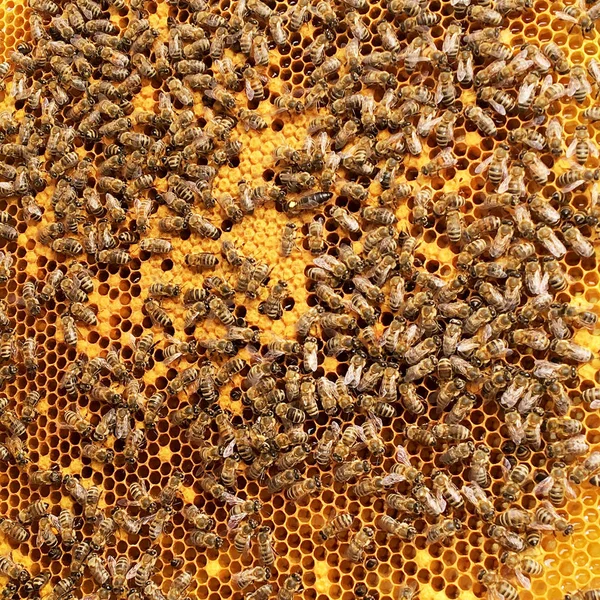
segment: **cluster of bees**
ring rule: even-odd
[[[0,521],[0,531],[13,544],[32,542],[55,560],[70,554],[69,573],[29,570],[9,555],[0,556],[0,573],[8,578],[2,597],[77,598],[90,577],[98,600],[128,596],[149,600],[184,599],[194,573],[181,569],[165,591],[154,577],[163,563],[157,546],[179,512],[189,527],[184,543],[201,551],[254,553],[259,563],[231,575],[233,589],[249,600],[292,600],[304,591],[303,576],[296,570],[278,573],[272,528],[264,522],[263,502],[243,492],[243,483],[252,480],[268,498],[282,493],[287,503],[305,503],[328,487],[357,501],[384,498],[385,511],[368,524],[349,512],[336,512],[313,538],[350,562],[376,568],[376,548],[393,536],[403,544],[450,545],[463,534],[466,515],[471,514],[497,550],[494,570],[477,569],[476,579],[495,599],[514,600],[544,568],[533,556],[544,532],[569,537],[575,528],[561,508],[580,483],[600,484],[600,452],[591,451],[582,421],[572,416],[573,400],[592,411],[600,407],[600,390],[591,387],[576,395],[578,368],[595,357],[581,340],[597,329],[597,314],[567,299],[568,278],[561,261],[595,268],[594,236],[600,215],[599,155],[588,124],[599,121],[600,62],[574,65],[555,41],[516,46],[503,42],[509,20],[533,9],[529,0],[451,1],[448,20],[419,0],[388,0],[376,23],[367,18],[367,0],[299,0],[283,13],[264,0],[238,0],[227,12],[207,0],[172,0],[169,19],[157,29],[144,0],[29,1],[30,42],[21,41],[0,68],[5,94],[15,107],[0,113],[0,196],[20,210],[0,212],[0,286],[15,279],[13,252],[24,223],[60,262],[42,281],[28,278],[0,304],[0,388],[26,374],[28,389],[24,401],[0,400],[1,461],[16,464],[40,494],[59,487],[74,502],[71,510],[36,500]],[[182,237],[194,240],[194,251],[185,255],[190,285],[142,281],[148,326],[92,356],[81,352],[63,368],[59,392],[69,400],[59,419],[87,463],[100,472],[106,464],[134,475],[150,434],[163,421],[196,450],[200,464],[189,475],[175,470],[157,494],[140,478],[130,483],[130,499],[100,509],[101,489],[57,468],[41,469],[28,458],[27,431],[35,426],[44,390],[34,388],[35,375],[45,368],[34,334],[17,335],[14,303],[38,322],[59,304],[63,348],[81,349],[80,333],[103,318],[89,305],[100,269],[124,267],[152,255],[170,255]],[[278,321],[295,305],[288,282],[270,277],[274,264],[246,252],[237,234],[261,206],[286,216],[278,246],[282,259],[303,255],[308,299],[288,337],[277,337],[244,318],[251,303],[269,320]],[[236,193],[221,193],[216,181],[242,160],[243,136],[302,118],[308,124],[304,142],[276,147],[270,176],[259,183],[240,181]],[[267,74],[276,54],[300,45],[308,68],[308,87],[270,91]],[[442,232],[455,257],[448,277],[429,271],[418,250],[430,231]],[[469,428],[469,415],[482,404],[493,406],[502,422],[502,448],[491,448]],[[565,6],[554,15],[575,35],[593,35],[600,5]],[[228,507],[228,520],[222,529],[205,508],[181,500],[190,484],[204,503]],[[480,184],[474,215],[454,175],[467,168]],[[115,538],[149,538],[137,561],[113,551]],[[467,136],[477,136],[486,154],[470,168],[459,148]],[[565,103],[582,106],[581,125],[568,132],[558,110]],[[175,371],[163,390],[147,384],[158,361]],[[147,85],[161,88],[153,110],[141,110],[136,100]],[[404,600],[419,597],[418,582],[404,580],[394,594]],[[84,416],[77,402],[88,399],[100,405],[100,415]],[[570,600],[599,600],[600,589],[570,592]],[[503,465],[504,483],[495,486],[490,471],[494,462]],[[186,307],[182,330],[170,314],[174,304]],[[378,592],[358,583],[356,598],[375,598]],[[194,332],[213,327],[225,334],[202,340]],[[385,427],[401,431],[402,444],[390,444]],[[526,508],[520,499],[531,491],[540,501]],[[506,120],[518,117],[523,126],[505,131]],[[545,456],[537,471],[529,465],[533,454]],[[235,417],[223,407],[227,404],[242,406]]]

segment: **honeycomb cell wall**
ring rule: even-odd
[[[28,571],[31,580],[20,583],[0,557],[0,578],[6,598],[119,598],[132,593],[146,600],[312,598],[316,600],[482,598],[491,590],[507,600],[554,599],[600,587],[600,526],[594,464],[577,485],[575,472],[600,450],[593,391],[598,385],[598,150],[598,35],[592,5],[513,1],[484,3],[395,0],[387,2],[202,2],[8,2],[0,7],[0,53],[7,62],[0,99],[0,228],[0,302],[0,381],[2,387],[0,505],[0,554]],[[527,586],[501,559],[513,550],[544,568]],[[492,536],[512,508],[526,512],[529,523],[506,528],[515,547]],[[440,472],[453,483],[460,505],[436,497],[434,480]],[[516,464],[529,470],[513,502],[502,494]],[[483,513],[463,489],[477,480],[493,516]],[[404,540],[381,529],[382,516],[415,530]],[[390,493],[421,504],[418,515],[390,507]],[[453,424],[466,429],[465,439],[442,439],[433,427]],[[351,516],[351,527],[324,540],[322,534],[343,513]],[[318,459],[330,434],[329,452],[352,436],[345,457]],[[364,473],[341,482],[337,472],[352,461],[364,461]],[[458,379],[464,387],[440,408],[440,391]],[[273,479],[290,470],[290,490],[270,491]],[[460,328],[461,349],[445,350],[451,326]],[[185,516],[193,505],[209,525],[197,529]],[[258,541],[266,527],[274,555],[269,559]],[[420,477],[412,481],[397,448],[402,448]],[[49,505],[31,520],[21,512],[41,501]],[[72,515],[76,545],[69,544],[64,509]],[[82,542],[92,545],[78,572],[74,566]],[[520,376],[525,384],[511,404],[507,391]],[[484,455],[483,480],[474,475],[474,457]],[[35,391],[41,396],[29,420],[25,411]],[[490,307],[489,317],[466,326],[475,313]],[[118,119],[126,120],[114,133],[100,133]],[[393,287],[399,280],[404,292],[396,307]],[[32,484],[42,470],[55,483]],[[123,565],[125,582],[118,586],[114,566]],[[282,236],[291,222],[291,242],[282,250]],[[560,124],[556,151],[549,124]],[[453,135],[440,129],[443,117],[452,121]],[[502,225],[512,232],[503,249],[500,233]],[[177,589],[184,573],[193,574],[186,589]],[[347,248],[361,268],[342,261]],[[321,229],[322,249],[313,247],[315,230]],[[103,526],[123,518],[102,540]],[[488,121],[467,116],[474,106]],[[138,565],[155,560],[146,577]],[[517,414],[522,426],[511,429],[508,421]],[[449,458],[464,443],[465,458]],[[250,528],[248,544],[239,540],[243,528]],[[289,391],[296,372],[300,394]],[[532,80],[529,104],[521,97]],[[474,84],[464,73],[472,63]],[[194,546],[194,535],[209,547]]]

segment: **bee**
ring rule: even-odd
[[[373,543],[375,533],[373,529],[369,527],[362,527],[360,531],[355,534],[350,540],[347,551],[347,557],[352,562],[359,563],[363,560],[365,552]]]
[[[453,538],[456,534],[461,532],[462,528],[461,522],[457,519],[453,519],[447,518],[435,525],[431,525],[427,531],[426,541],[428,545],[436,543],[442,543]]]
[[[301,575],[297,574],[292,574],[287,576],[278,592],[277,600],[293,600],[294,595],[303,592],[304,588],[303,588]]]
[[[211,548],[218,550],[222,546],[224,542],[223,538],[211,532],[195,530],[189,534],[188,541],[191,545],[202,549]]]
[[[27,281],[23,284],[22,293],[22,301],[28,314],[35,316],[39,315],[41,311],[41,307],[36,290],[35,282]]]
[[[535,514],[534,521],[532,525],[533,529],[558,531],[567,537],[572,534],[574,530],[574,526],[567,520],[558,514],[550,502],[545,501],[536,509]]]
[[[430,177],[436,174],[440,171],[452,167],[457,163],[457,159],[452,154],[450,148],[446,148],[436,155],[434,159],[426,163],[421,169],[421,173],[426,176]]]
[[[37,576],[33,577],[22,586],[23,591],[28,595],[33,593],[38,592],[46,586],[50,579],[51,575],[49,572],[40,572]]]
[[[29,478],[29,482],[34,486],[51,485],[56,485],[62,483],[62,475],[59,470],[53,468],[51,469],[43,470],[39,470],[34,472],[30,474]]]
[[[267,567],[253,567],[235,574],[232,578],[233,583],[241,590],[244,589],[253,583],[259,581],[264,581],[270,578],[271,570]]]
[[[114,457],[114,451],[92,443],[83,446],[82,451],[82,456],[90,459],[90,460],[108,464],[113,462]]]
[[[377,521],[378,527],[387,534],[395,536],[405,541],[410,542],[416,537],[417,533],[416,529],[409,522],[403,521],[399,521],[387,515],[380,515]]]
[[[245,553],[249,549],[250,545],[251,539],[255,533],[258,524],[255,520],[251,519],[244,523],[236,530],[236,534],[234,540],[234,547],[240,554]]]
[[[97,253],[97,260],[102,263],[117,265],[122,265],[126,264],[131,261],[131,256],[125,251],[118,249],[111,250],[102,250]]]
[[[275,553],[272,546],[272,537],[271,528],[264,526],[258,530],[257,538],[259,555],[260,561],[263,566],[270,567],[275,563]]]
[[[15,580],[22,584],[26,582],[30,579],[30,575],[26,569],[21,565],[14,562],[9,556],[0,556],[0,573],[10,579]]]
[[[308,496],[317,492],[321,489],[321,482],[319,477],[309,478],[310,479],[299,480],[286,489],[286,497],[294,502],[298,502]]]
[[[77,408],[74,410],[66,410],[63,416],[65,426],[69,429],[79,434],[83,437],[88,437],[91,435],[93,428],[91,424],[82,416]]]
[[[131,428],[125,440],[125,444],[123,452],[124,457],[128,463],[133,464],[137,461],[139,451],[143,444],[144,440],[144,433],[142,429]]]
[[[133,363],[135,368],[145,370],[147,367],[155,345],[153,333],[148,333],[137,339],[131,336],[131,345],[134,351],[133,356]]]
[[[494,571],[487,571],[482,569],[478,575],[478,580],[488,589],[489,593],[495,597],[505,600],[518,600],[519,596],[518,590],[504,578],[498,575],[498,573]]]
[[[17,522],[7,518],[2,518],[0,521],[0,531],[12,541],[19,544],[27,541],[30,536],[29,532],[23,526]]]
[[[466,118],[473,122],[482,135],[493,137],[497,134],[497,129],[492,119],[480,107],[472,106],[465,107],[464,113]]]
[[[153,323],[164,328],[168,328],[172,327],[172,321],[168,314],[161,306],[158,302],[148,297],[144,302],[144,307],[148,315]]]
[[[49,504],[41,500],[37,500],[30,504],[25,508],[21,509],[18,514],[18,521],[22,524],[27,525],[47,514]]]
[[[569,476],[569,480],[575,484],[579,484],[594,475],[600,468],[600,453],[596,452],[592,452],[581,464],[575,466]]]
[[[530,580],[528,575],[535,576],[540,576],[543,572],[543,565],[534,559],[528,557],[524,557],[514,552],[506,551],[501,556],[500,562],[506,565],[507,567],[515,572],[516,577],[520,584],[526,587],[530,586]]]
[[[153,429],[156,425],[161,410],[164,405],[167,396],[162,392],[156,392],[146,401],[142,408],[144,415],[144,427],[147,429]],[[175,378],[167,387],[167,390],[170,394],[173,387],[173,385],[176,380]],[[195,369],[191,367],[185,371]],[[185,381],[185,376],[183,378]]]
[[[580,256],[588,258],[594,255],[594,247],[591,241],[587,238],[575,227],[569,223],[563,226],[562,229],[563,237],[566,243]]]
[[[563,462],[556,462],[553,466],[550,474],[536,485],[533,492],[538,496],[548,496],[553,505],[558,506],[562,504],[566,497],[575,497],[576,493],[570,484],[567,479],[566,467]]]

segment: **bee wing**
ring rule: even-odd
[[[434,113],[426,115],[421,115],[421,116],[417,124],[416,131],[423,137],[427,137],[431,132],[436,125],[442,121],[443,116],[434,117]]]
[[[533,491],[536,496],[546,496],[549,492],[555,482],[555,478],[548,476],[534,487]]]
[[[106,566],[112,578],[113,577],[115,576],[116,565],[116,561],[114,557],[110,555],[106,557]]]
[[[152,522],[158,519],[161,516],[157,513],[150,515],[141,518],[140,521],[142,525],[144,525]]]
[[[222,454],[223,458],[226,458],[234,454],[234,450],[236,443],[235,437],[223,450]]]
[[[131,332],[129,335],[129,339],[130,347],[135,351],[137,350],[138,346],[138,340]]]
[[[530,529],[545,531],[550,531],[554,530],[554,528],[552,524],[545,524],[537,522],[534,522],[529,525]]]
[[[247,516],[248,516],[247,513],[241,512],[243,513],[236,514],[231,516],[228,522],[228,528],[231,529],[237,529],[242,520]]]
[[[142,566],[141,562],[139,562],[132,566],[128,571],[126,575],[126,580],[129,580],[134,578],[139,571]]]
[[[366,443],[367,439],[364,433],[363,427],[357,425],[353,425],[357,433],[358,437],[361,441],[361,442]]]
[[[515,572],[515,576],[520,585],[524,588],[528,590],[531,588],[531,580],[518,568],[516,568],[514,572]]]
[[[457,38],[460,37],[460,33],[454,33],[448,34],[444,37],[442,48],[442,52],[446,54],[451,51],[455,48],[457,42]]]
[[[316,348],[307,352],[305,347],[304,349],[304,358],[309,369],[313,372],[317,370],[318,366],[318,356]],[[332,381],[331,383],[336,394],[337,394],[337,389],[335,389],[335,385]]]
[[[146,495],[148,494],[148,489],[144,480],[143,479],[139,479],[138,482],[140,487],[143,494]]]
[[[251,82],[249,78],[245,78],[245,91],[248,98],[248,100],[252,101],[254,97],[255,96],[254,91],[252,88]]]
[[[578,78],[572,77],[571,77],[567,85],[566,92],[567,96],[572,97],[579,89],[581,85],[581,83]]]
[[[382,478],[382,481],[383,485],[393,485],[400,482],[404,481],[405,479],[403,475],[394,473],[389,474]]]
[[[36,537],[35,543],[38,548],[42,547],[44,545],[45,541],[44,529],[40,527],[40,529],[37,536]]]
[[[313,259],[314,264],[326,270],[331,271],[337,266],[338,262],[333,256],[325,254],[325,255],[320,256]]]
[[[344,382],[346,386],[352,387],[356,387],[360,382],[362,370],[362,366],[357,366],[352,363],[350,363],[347,371],[344,377]]]
[[[396,450],[395,458],[399,463],[403,464],[408,467],[412,466],[410,462],[410,458],[405,448],[401,445],[399,445]]]
[[[498,193],[502,193],[506,192],[509,186],[511,181],[511,176],[507,175],[500,184],[498,188]]]
[[[341,429],[340,425],[336,422],[335,421],[331,423],[330,429],[332,432],[334,439],[336,442],[339,438],[341,433]]]
[[[537,402],[541,396],[533,393],[531,388],[527,390],[527,391],[523,397],[520,401],[518,407],[518,412],[522,415],[526,415],[536,406]]]
[[[443,86],[439,82],[436,89],[435,100],[435,104],[439,104],[442,102],[444,95],[443,91]]]
[[[598,158],[599,152],[597,147],[591,139],[587,139],[586,142],[588,146],[588,149],[591,155]]]
[[[244,502],[244,500],[234,495],[227,492],[223,494],[223,498],[229,506],[230,505],[238,505]]]
[[[540,95],[542,95],[550,85],[552,85],[553,80],[551,74],[549,74],[542,80],[540,88]]]
[[[371,420],[377,431],[381,431],[383,424],[382,420],[377,416],[373,415],[370,420]]]
[[[474,75],[473,62],[472,56],[469,56],[466,61],[460,60],[458,64],[457,73],[457,78],[459,82],[467,82],[472,80]]]
[[[53,527],[58,531],[62,531],[62,527],[60,525],[59,518],[54,515],[50,514],[49,513],[48,518]]]
[[[547,293],[548,289],[549,275],[549,273],[544,273],[544,274],[539,281],[537,289],[538,290],[533,292],[537,295]]]
[[[169,356],[163,360],[163,364],[167,365],[170,364],[181,357],[182,353],[180,351]]]
[[[569,192],[575,189],[585,183],[585,180],[581,179],[582,180],[577,180],[570,184],[560,189],[564,192]]]
[[[555,14],[556,17],[562,20],[577,24],[578,22],[577,18],[574,17],[562,11],[556,11]]]
[[[472,352],[480,347],[480,344],[475,338],[471,338],[460,341],[458,345],[457,344],[457,349],[461,354],[470,355]]]
[[[485,325],[479,330],[479,331],[477,336],[481,344],[484,344],[492,338],[492,328],[490,324],[489,323]]]
[[[538,83],[539,82],[533,82],[529,83],[523,83],[520,87],[518,93],[518,104],[523,104],[527,102],[531,97]]]
[[[442,513],[444,512],[447,506],[447,503],[443,496],[442,492],[442,488],[438,489],[436,493],[435,500],[440,511]]]
[[[551,514],[553,518],[558,519],[562,518],[561,517],[555,509],[551,502],[545,499],[542,503],[545,509]]]
[[[416,129],[412,128],[411,127],[410,137],[412,141],[413,145],[414,143],[416,153],[419,154],[422,152],[422,144],[418,136]],[[441,155],[443,153],[440,153],[440,157]],[[445,158],[442,160],[446,160]]]
[[[130,420],[128,415],[127,418],[120,421],[116,423],[115,430],[115,435],[116,439],[125,439],[128,435],[131,430],[131,425]]]
[[[523,439],[525,431],[523,424],[507,424],[507,428],[510,438],[515,444],[520,445]]]
[[[476,494],[472,488],[475,484],[471,483],[471,484],[463,486],[461,491],[465,497],[473,506],[477,507],[478,503],[478,499]]]

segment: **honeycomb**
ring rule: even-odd
[[[595,26],[574,3],[502,1],[483,6],[465,1],[313,2],[145,1],[7,2],[2,5],[4,73],[0,186],[2,337],[1,350],[3,472],[0,488],[2,596],[51,598],[140,596],[153,600],[290,597],[325,599],[480,598],[494,590],[505,599],[556,598],[600,587],[600,524],[593,468],[570,495],[561,493],[560,459],[570,478],[598,446],[599,417],[590,399],[598,382],[597,333],[598,272],[594,249],[597,220],[596,81],[593,60],[598,52]],[[472,480],[472,457],[446,465],[457,441],[417,442],[450,415],[469,432],[462,448],[490,449],[483,488],[496,513],[491,521],[470,502],[444,508],[430,491],[425,514],[412,515],[388,507],[390,493],[412,498],[433,487],[433,474],[444,473],[459,490]],[[438,307],[445,294],[470,314],[497,303],[498,313],[517,317],[492,337],[502,345],[490,348],[483,321],[463,336],[462,365],[466,411],[460,415],[455,398],[443,410],[435,403],[446,380],[440,363],[413,377],[415,364],[441,353],[439,344],[454,323]],[[500,559],[507,548],[490,534],[509,507],[522,507],[533,520],[552,473],[557,480],[548,497],[574,530],[565,536],[560,519],[548,530],[516,531],[520,555],[543,566],[543,575],[532,575],[530,589]],[[268,424],[309,444],[294,468],[318,489],[293,501],[285,491],[268,491],[281,465],[259,466],[274,448]],[[326,409],[320,390],[316,411],[286,390],[296,365],[306,386],[352,380],[352,364],[364,355],[362,383],[350,388],[351,410]],[[357,437],[348,460],[367,461],[369,473],[343,483],[334,478],[340,464],[317,456],[336,427]],[[316,293],[320,277],[341,296],[326,311],[355,321],[356,328],[311,326],[308,342],[297,330],[302,317],[329,303]],[[192,309],[184,304],[185,291],[210,287],[215,276],[236,288],[243,268],[267,268],[254,293],[227,292],[217,286]],[[358,274],[382,285],[359,308],[351,301],[358,284],[335,259],[347,245],[366,265]],[[273,375],[273,396],[301,413],[299,428],[289,426],[259,391],[263,366]],[[402,318],[417,341],[437,340],[409,362],[388,329]],[[529,373],[516,413],[507,409],[506,385],[490,392],[491,374],[508,373],[513,380]],[[503,498],[506,459],[531,470],[514,503]],[[78,572],[74,565],[83,540],[91,544],[117,514],[127,519],[90,553]],[[154,549],[157,560],[144,579],[138,565],[118,587],[113,564],[144,565]],[[564,338],[593,353],[564,359],[555,351],[561,323]],[[383,515],[415,527],[408,541],[381,530]],[[159,316],[147,301],[155,284],[181,286],[178,297],[158,299]],[[350,529],[324,541],[319,533],[342,513],[352,516]],[[204,379],[180,377],[212,364],[222,382],[215,395]],[[512,247],[493,256],[489,249],[501,225],[512,227]],[[49,506],[22,530],[10,523],[40,499]],[[507,414],[537,426],[539,444],[508,427]],[[541,360],[568,365],[568,377],[532,375]],[[209,518],[209,532],[197,532],[186,517],[192,505]],[[225,344],[233,326],[250,327],[253,343]],[[563,439],[576,439],[581,450],[554,458],[548,451]],[[157,505],[145,510],[132,495],[132,484],[142,484]],[[256,437],[249,458],[229,469],[249,431]],[[424,480],[413,485],[397,455],[400,446]],[[549,425],[572,418],[587,443]],[[274,558],[264,561],[260,526],[271,529]],[[563,125],[556,154],[549,133],[538,140],[550,122]],[[432,119],[455,116],[453,137],[447,138]],[[311,233],[322,224],[324,253],[311,253]],[[392,276],[406,287],[399,309],[392,306]],[[227,262],[224,241],[246,258],[242,268]],[[51,470],[62,483],[35,485],[35,473]],[[63,509],[73,514],[77,545],[69,544]],[[245,587],[247,571],[267,564],[271,571]],[[116,119],[130,119],[115,136],[97,133]],[[279,281],[281,294],[273,320],[266,301]],[[28,582],[16,582],[7,557],[31,574]],[[522,109],[513,104],[534,77],[534,93]],[[128,373],[122,377],[105,360],[113,349]],[[580,125],[586,125],[591,144],[571,145]],[[27,403],[33,391],[41,394],[34,417],[26,419]],[[474,274],[479,265],[506,269],[501,277]],[[404,382],[418,395],[416,409],[398,391]],[[238,110],[252,110],[266,125],[255,129]],[[460,529],[440,542],[432,538],[442,524],[453,527]],[[465,116],[466,107],[485,108],[486,123]],[[85,252],[64,253],[66,237],[85,245]],[[537,310],[531,304],[546,286],[552,299]],[[490,194],[504,192],[509,204],[490,208]],[[370,239],[388,225],[387,250]],[[355,547],[366,527],[374,531],[363,552]],[[551,229],[565,252],[537,236]],[[182,229],[165,232],[166,220],[183,216]],[[190,213],[211,221],[216,233],[205,224],[192,229]],[[568,242],[564,224],[580,234],[583,246]],[[544,280],[545,267],[556,264],[563,277]],[[62,327],[76,311],[84,314],[69,333]],[[504,167],[481,162],[508,151]],[[120,135],[144,133],[139,149]],[[147,365],[136,363],[149,333]],[[509,297],[508,279],[517,289],[515,304],[494,296]],[[237,539],[248,526],[252,531],[248,548]],[[121,82],[134,71],[142,74],[138,85]],[[296,238],[282,253],[283,230]],[[304,348],[314,341],[317,353],[303,359]],[[142,445],[129,456],[134,430]],[[207,549],[191,544],[193,536],[207,540]],[[220,370],[225,363],[237,368],[226,378]],[[96,511],[91,501],[94,485],[100,494]],[[477,37],[490,33],[486,53]],[[482,568],[500,579],[480,580]],[[528,244],[540,262],[526,260]],[[469,61],[479,86],[468,81]],[[80,371],[69,394],[70,373]],[[68,231],[50,235],[58,222]],[[82,292],[86,274],[94,287]],[[453,74],[450,92],[441,86]],[[20,439],[27,463],[17,454]],[[347,346],[333,353],[336,339]],[[35,186],[36,170],[46,182]],[[105,440],[98,426],[109,424]]]

